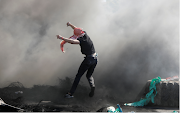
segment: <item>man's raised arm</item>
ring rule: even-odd
[[[67,26],[69,26],[73,29],[78,28],[72,24],[69,22],[68,21]]]

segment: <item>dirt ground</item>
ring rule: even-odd
[[[110,96],[102,96],[102,94],[95,93],[97,94],[92,98],[88,97],[89,89],[86,87],[81,85],[77,86],[82,90],[77,90],[77,93],[74,98],[70,99],[68,99],[64,98],[64,94],[66,93],[68,88],[66,87],[69,81],[67,78],[65,81],[61,81],[61,87],[57,86],[35,85],[31,88],[26,88],[21,84],[17,82],[10,85],[4,88],[0,88],[0,97],[5,103],[21,109],[26,112],[107,112],[107,107],[112,106],[116,108],[118,103],[121,107],[123,112],[132,112],[130,111],[137,112],[171,112],[175,111],[179,112],[179,107],[165,107],[155,106],[151,103],[144,107],[134,107],[124,106],[124,103],[128,102],[126,100],[128,99],[118,99],[114,97]],[[15,111],[19,111],[15,108],[9,107],[8,105],[4,106],[0,105],[0,112]]]

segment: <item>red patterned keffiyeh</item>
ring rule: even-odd
[[[69,38],[69,39],[73,39],[74,40],[84,35],[85,34],[82,30],[81,28],[74,28],[74,35]],[[66,42],[67,41],[62,40],[60,43],[60,47],[63,53],[65,53],[64,48],[65,47],[63,47]]]

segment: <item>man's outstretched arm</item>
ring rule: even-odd
[[[72,44],[80,44],[79,40],[75,40],[62,37],[61,35],[57,35],[57,39],[60,39]]]
[[[72,24],[69,22],[68,21],[67,26],[69,26],[73,29],[78,28]]]

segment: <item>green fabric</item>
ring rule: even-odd
[[[152,80],[149,87],[149,91],[146,95],[145,98],[140,100],[140,101],[132,103],[126,103],[123,105],[129,106],[133,106],[138,107],[139,106],[143,106],[147,105],[150,101],[153,103],[154,103],[154,97],[155,97],[157,93],[156,88],[156,84],[160,83],[161,79],[160,77],[157,77],[153,79]],[[154,91],[155,93],[156,94],[153,93]]]

